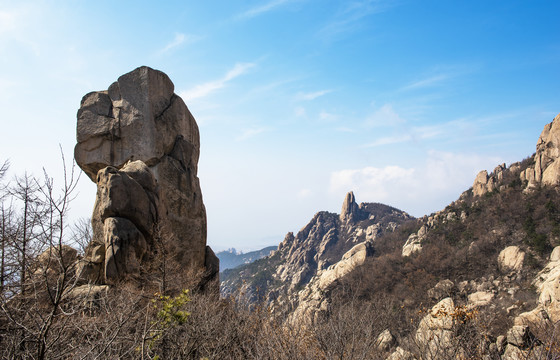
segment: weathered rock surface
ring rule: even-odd
[[[340,215],[340,220],[343,222],[351,221],[355,220],[359,220],[360,210],[358,205],[355,201],[355,197],[353,192],[349,192],[346,196],[343,203]]]
[[[545,126],[538,140],[536,148],[534,172],[535,182],[541,182],[545,185],[558,185],[560,180],[560,125],[560,114],[555,117],[553,121]]]
[[[516,317],[514,323],[519,326],[530,326],[537,330],[545,329],[553,324],[560,322],[560,246],[556,246],[550,256],[550,260],[543,270],[539,272],[533,283],[537,291],[538,296],[537,305],[533,310],[523,313]]]
[[[404,245],[403,244],[402,255],[404,257],[410,256],[413,254],[422,250],[422,243],[425,239],[426,235],[426,227],[422,226],[417,233],[414,233],[410,235]]]
[[[141,67],[122,76],[105,91],[92,92],[83,97],[78,115],[77,138],[78,143],[75,149],[75,157],[77,162],[94,182],[98,171],[109,165],[120,168],[128,161],[141,160],[149,166],[156,165],[164,155],[170,154],[177,140],[181,135],[192,147],[191,159],[198,162],[199,136],[196,122],[181,98],[174,94],[174,85],[165,73],[146,67]]]
[[[386,329],[377,336],[376,342],[377,348],[381,351],[386,352],[390,350],[396,343],[396,339],[389,329]]]
[[[475,307],[485,306],[490,304],[496,295],[491,292],[485,291],[478,291],[476,292],[468,295],[468,304]]]
[[[519,179],[526,184],[525,192],[535,190],[539,185],[557,186],[560,185],[560,113],[553,120],[553,121],[545,126],[538,140],[536,147],[536,152],[533,158],[534,162],[525,169],[521,171],[519,163],[515,163],[506,168],[505,164],[498,165],[490,175],[484,170],[478,173],[473,184],[473,195],[480,196],[492,191],[501,189],[504,185],[504,176],[509,173],[516,174],[519,172]]]
[[[396,347],[398,348],[388,357],[387,356],[387,360],[411,360],[415,359],[415,355],[410,352],[400,347]]]
[[[165,239],[166,251],[173,254],[172,259],[178,269],[199,272],[208,271],[216,276],[218,261],[213,252],[206,246],[206,215],[197,173],[200,143],[198,127],[193,117],[181,98],[174,93],[173,83],[164,73],[147,67],[141,67],[122,76],[105,91],[92,92],[84,96],[78,113],[77,142],[75,149],[75,158],[78,164],[98,187],[96,201],[92,218],[93,238],[78,268],[83,281],[98,283],[110,283],[128,276],[137,276],[147,269],[146,263],[153,260],[156,243]]]
[[[455,292],[455,285],[450,279],[446,279],[440,281],[432,288],[428,290],[428,296],[433,299],[438,300],[452,296]]]
[[[521,250],[518,246],[508,246],[499,253],[498,260],[498,265],[501,271],[506,273],[512,271],[517,272],[521,270],[523,266],[525,256],[525,252]]]
[[[453,344],[452,340],[454,335],[452,330],[455,324],[455,306],[454,301],[450,298],[445,298],[432,307],[430,311],[421,321],[418,327],[415,338],[421,352],[429,359],[437,359],[444,358],[450,350]]]
[[[67,268],[71,266],[76,262],[77,258],[77,250],[67,245],[62,245],[61,247],[55,246],[51,246],[44,251],[38,256],[36,260],[37,264],[36,263],[37,270],[41,273],[45,271],[56,271],[62,268]]]
[[[330,266],[327,270],[323,272],[319,278],[319,287],[321,290],[325,290],[336,281],[348,274],[358,266],[363,264],[366,261],[367,257],[373,255],[374,250],[372,244],[368,242],[364,242],[355,246],[346,253],[345,253],[340,261],[335,264]]]

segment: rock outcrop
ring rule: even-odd
[[[490,175],[486,170],[479,172],[475,179],[472,189],[475,196],[481,196],[492,191],[501,189],[505,186],[504,179],[508,174],[512,174],[518,177],[526,186],[525,191],[531,191],[540,185],[556,186],[560,185],[560,113],[553,120],[553,121],[545,126],[538,140],[536,147],[536,152],[532,158],[532,164],[522,170],[519,163],[514,163],[508,169],[505,164],[498,165]]]
[[[521,179],[528,181],[529,186],[540,183],[544,185],[560,185],[560,114],[558,114],[553,121],[545,126],[537,142],[536,151],[534,158],[535,164],[524,171],[521,175]]]
[[[93,238],[79,267],[80,275],[83,281],[101,284],[114,282],[129,276],[137,276],[148,270],[158,251],[171,254],[169,263],[182,271],[207,272],[206,278],[217,278],[218,260],[206,244],[206,213],[197,174],[200,143],[198,128],[194,118],[181,98],[174,93],[174,85],[165,73],[146,67],[141,67],[122,76],[105,91],[92,92],[84,96],[78,113],[77,138],[75,157],[77,163],[97,186],[97,196],[92,218]]]
[[[480,196],[492,191],[499,189],[502,183],[504,178],[504,174],[509,171],[505,164],[498,165],[489,176],[486,170],[484,170],[479,172],[476,177],[473,186],[473,194],[476,196]]]
[[[341,222],[345,222],[359,220],[360,214],[360,209],[357,203],[356,203],[354,194],[352,191],[347,194],[345,198],[341,209],[340,218]]]
[[[526,325],[531,326],[538,330],[544,329],[553,324],[560,322],[560,246],[555,247],[550,256],[550,260],[543,270],[539,272],[533,283],[538,295],[537,305],[533,310],[520,314],[515,320],[515,325]]]
[[[319,288],[324,291],[336,281],[348,274],[358,266],[363,264],[369,256],[373,255],[374,251],[372,243],[366,241],[355,246],[343,255],[342,259],[334,265],[332,265],[319,276]]]

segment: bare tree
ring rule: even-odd
[[[44,178],[41,182],[26,173],[23,177],[16,177],[8,195],[22,204],[19,214],[13,222],[15,226],[13,240],[9,243],[17,255],[19,274],[17,281],[19,285],[8,293],[4,292],[1,305],[3,314],[2,325],[7,332],[4,336],[10,339],[12,356],[32,357],[38,359],[45,359],[50,350],[63,336],[71,313],[63,309],[63,303],[67,300],[69,291],[75,286],[75,269],[76,251],[65,245],[66,237],[66,219],[78,179],[73,165],[69,170],[62,155],[64,171],[62,188],[57,189],[52,178],[44,170]],[[3,220],[10,220],[4,207]],[[56,328],[56,335],[50,335]]]
[[[77,247],[78,253],[81,255],[85,254],[86,248],[91,241],[93,237],[93,232],[91,222],[91,218],[85,218],[81,217],[74,222],[71,227],[71,233],[70,242]]]
[[[0,168],[0,200],[1,212],[0,227],[1,225],[0,234],[0,245],[1,249],[0,270],[0,294],[3,294],[4,290],[4,286],[6,279],[6,258],[7,244],[10,231],[9,230],[10,221],[11,207],[7,208],[4,203],[4,199],[6,196],[6,189],[7,185],[2,182],[9,168],[9,162],[5,161]]]
[[[37,180],[26,172],[22,177],[16,176],[14,180],[14,184],[9,188],[9,194],[22,203],[21,214],[18,220],[16,230],[16,237],[12,245],[14,246],[18,254],[18,264],[20,272],[19,277],[19,290],[22,295],[26,292],[25,286],[27,279],[29,263],[28,259],[38,253],[31,253],[32,247],[30,245],[38,239],[39,235],[38,227],[42,221],[43,213],[42,207],[43,203],[39,196],[39,186]]]

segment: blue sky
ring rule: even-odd
[[[249,250],[279,243],[287,231],[297,231],[319,210],[339,212],[345,192],[353,190],[359,202],[384,202],[419,216],[440,210],[471,186],[477,171],[524,159],[533,153],[540,130],[560,112],[560,37],[557,25],[560,3],[556,1],[366,1],[291,0],[253,1],[118,1],[0,1],[0,98],[2,133],[0,160],[10,159],[13,174],[26,170],[40,176],[43,167],[57,179],[60,173],[59,143],[70,158],[75,142],[76,113],[82,96],[90,91],[106,89],[119,76],[143,64],[167,72],[199,124],[202,141],[199,174],[208,216],[208,243],[218,250],[232,247]],[[73,208],[72,217],[90,216],[96,188],[84,175]]]

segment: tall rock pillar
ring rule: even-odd
[[[211,249],[206,246],[206,214],[197,172],[200,147],[199,132],[195,119],[181,98],[174,93],[174,86],[168,76],[162,72],[143,66],[123,75],[106,90],[88,93],[83,97],[77,117],[77,143],[74,156],[79,166],[98,187],[92,222],[94,235],[81,267],[81,275],[84,280],[100,283],[112,282],[131,276],[138,276],[162,251],[158,250],[158,241],[165,239],[167,261],[175,268],[174,272],[186,270],[205,274],[207,280],[217,278],[219,263]]]

